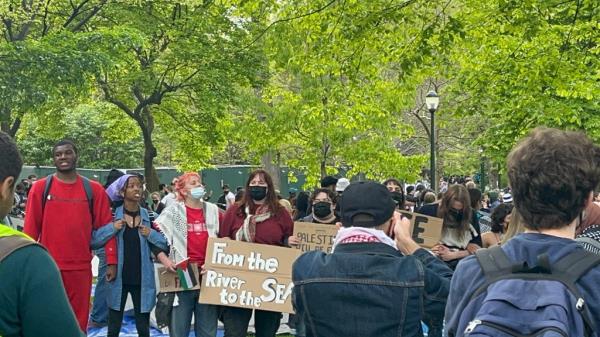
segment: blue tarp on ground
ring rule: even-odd
[[[132,310],[125,313],[119,337],[138,337]],[[88,329],[87,337],[107,337],[107,328],[105,327],[103,328],[92,328]],[[169,337],[168,334],[164,334],[157,329],[151,328],[150,335],[152,337]],[[221,329],[218,329],[216,337],[223,337],[225,332]],[[425,337],[427,337],[428,327],[424,324],[422,324]],[[94,296],[96,284],[95,281],[92,285],[92,296]],[[188,337],[194,337],[195,333],[191,331]]]
[[[134,316],[124,315],[124,320],[119,336],[122,337],[138,337],[137,331],[136,329]],[[107,337],[107,328],[105,327],[103,328],[92,328],[88,329],[87,337]],[[157,330],[151,327],[150,336],[155,337],[168,337],[168,334],[164,334]],[[223,337],[223,331],[219,330],[217,333],[217,337]],[[193,331],[189,333],[189,337],[194,337],[195,333]]]
[[[135,324],[135,320],[133,316],[133,311],[129,310],[131,311],[125,312],[124,318],[119,336],[122,337],[138,337],[137,330]],[[102,328],[92,328],[88,329],[87,336],[90,337],[107,337],[107,326]],[[164,334],[160,331],[151,327],[150,336],[153,337],[169,337],[168,334]],[[91,295],[94,297],[96,284],[95,280],[92,286],[92,291]],[[217,337],[223,337],[224,333],[222,330],[217,330]],[[194,337],[195,333],[191,331],[188,337]]]

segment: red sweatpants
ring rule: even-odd
[[[90,301],[92,282],[92,273],[90,268],[86,270],[61,270],[61,274],[64,287],[70,303],[81,329],[85,333],[87,333],[87,328],[90,306]]]

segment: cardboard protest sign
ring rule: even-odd
[[[426,216],[421,214],[404,211],[400,211],[406,218],[410,219],[412,236],[416,243],[425,248],[431,248],[437,244],[438,244],[441,238],[443,222],[443,219]]]
[[[299,239],[300,243],[296,248],[303,252],[315,250],[331,253],[335,237],[337,235],[338,229],[335,225],[322,224],[303,222],[294,222],[294,231],[293,235]]]
[[[161,266],[157,268],[158,279],[159,285],[159,292],[163,293],[166,292],[174,292],[188,290],[196,290],[200,289],[200,284],[199,280],[200,278],[197,264],[189,264],[189,273],[191,277],[192,281],[192,287],[185,289],[181,282],[180,275],[169,271],[165,268]]]
[[[293,313],[291,298],[293,283],[291,279],[292,264],[301,253],[299,250],[288,248],[242,242],[223,239],[209,238],[205,267],[207,271],[203,276],[199,302],[203,303],[280,312]]]

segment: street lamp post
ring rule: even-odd
[[[432,90],[425,96],[425,101],[428,109],[431,115],[430,140],[430,179],[431,189],[437,193],[436,183],[435,164],[435,113],[438,107],[439,103],[439,97],[437,93]]]
[[[480,154],[480,188],[482,192],[485,192],[486,184],[485,161],[486,159],[482,148],[479,150]]]

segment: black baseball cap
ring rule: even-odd
[[[340,210],[342,223],[344,227],[349,227],[353,226],[360,227],[375,227],[381,225],[392,217],[396,204],[392,198],[391,194],[385,186],[379,183],[373,182],[357,182],[349,185],[345,190],[340,202]]]

